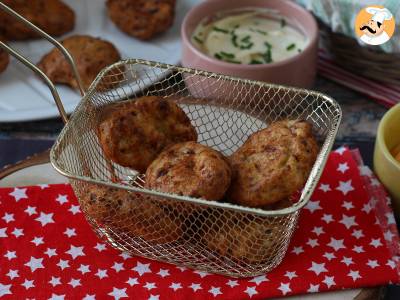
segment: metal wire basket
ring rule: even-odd
[[[47,80],[66,124],[51,151],[51,164],[62,174],[68,177],[85,215],[95,232],[115,247],[135,255],[209,272],[238,277],[254,276],[271,270],[280,263],[286,252],[298,219],[300,210],[308,201],[318,181],[337,132],[341,117],[341,109],[334,100],[317,92],[234,78],[203,71],[136,59],[131,59],[116,63],[101,72],[91,86],[68,121],[53,83]],[[208,201],[143,189],[145,177],[134,170],[117,165],[105,157],[96,134],[99,116],[108,104],[138,97],[144,95],[155,95],[173,99],[187,114],[198,131],[199,142],[230,156],[250,135],[278,119],[304,119],[310,122],[321,145],[320,151],[306,184],[292,206],[272,211],[238,206],[230,203]],[[41,71],[0,41],[1,46],[37,72]],[[56,42],[47,36],[51,42]]]

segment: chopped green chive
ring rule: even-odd
[[[287,51],[291,51],[291,50],[295,49],[296,46],[295,43],[291,43],[293,44],[288,45],[286,49]]]
[[[258,60],[252,59],[250,62],[250,64],[264,64],[262,62]]]
[[[220,32],[226,34],[230,33],[229,32],[228,30],[224,29],[214,26],[213,29],[215,31]]]
[[[285,27],[287,23],[286,24],[286,20],[283,18],[282,17],[280,24],[281,24],[281,28]]]
[[[273,48],[272,47],[272,45],[268,42],[264,42],[264,45],[269,49]]]
[[[271,63],[273,61],[272,58],[272,51],[271,53],[272,45],[270,43],[266,42],[264,44],[267,48],[266,53],[265,51],[262,55],[262,57],[266,63]]]
[[[237,37],[237,35],[233,33],[232,36],[231,40],[233,45],[236,47],[240,47],[239,46],[237,42],[238,35]]]
[[[215,55],[213,56],[218,59],[223,61],[237,64],[241,64],[241,62],[239,61],[234,60],[235,56],[235,55],[231,53],[227,53],[222,51],[218,53],[213,54]]]
[[[200,44],[204,43],[203,42],[199,37],[195,36],[194,35],[193,39]]]
[[[223,58],[220,54],[216,53],[215,52],[214,57],[220,60],[224,59]]]
[[[249,43],[245,45],[241,45],[240,48],[240,49],[244,50],[247,49],[251,49],[253,47],[254,43],[250,42],[252,43]]]
[[[252,28],[248,29],[253,32],[255,32],[263,35],[267,35],[269,34],[265,31],[257,29]]]
[[[229,53],[222,51],[221,50],[220,55],[221,55],[227,58],[235,58],[235,55],[233,53]]]
[[[241,39],[241,42],[247,43],[251,42],[250,41],[251,36],[249,35],[246,36]]]

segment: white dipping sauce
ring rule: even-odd
[[[216,16],[202,20],[196,28],[192,36],[192,43],[201,51],[207,55],[226,62],[241,64],[263,64],[282,61],[296,55],[300,52],[307,46],[308,42],[307,38],[301,32],[289,25],[287,21],[281,17],[276,18],[277,15],[263,9],[251,9],[249,8],[238,11],[225,12]]]

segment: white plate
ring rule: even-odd
[[[86,34],[102,38],[111,42],[118,48],[123,58],[139,58],[173,64],[178,64],[181,56],[180,28],[183,19],[188,10],[201,0],[177,0],[176,15],[173,27],[158,37],[148,42],[143,42],[127,35],[120,31],[109,19],[106,12],[104,0],[83,1],[79,0],[64,0],[68,5],[74,9],[76,16],[75,30],[67,35],[80,34]],[[37,76],[13,58],[6,71],[0,75],[0,122],[12,122],[42,119],[59,116],[50,92],[45,84],[36,77]],[[25,42],[14,42],[10,45],[35,63],[52,48],[51,44],[43,40]],[[57,85],[60,96],[68,113],[72,112],[81,98],[78,92],[66,86]]]

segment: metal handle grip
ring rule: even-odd
[[[19,20],[31,29],[47,40],[60,50],[64,56],[71,67],[74,76],[76,80],[82,97],[83,97],[85,93],[82,81],[73,58],[67,50],[63,46],[63,45],[52,37],[17,13],[6,5],[0,1],[0,9]],[[49,78],[34,64],[5,43],[0,40],[0,47],[17,59],[33,71],[43,79],[49,88],[52,94],[61,117],[65,124],[68,120],[68,118],[59,95],[55,86]]]

